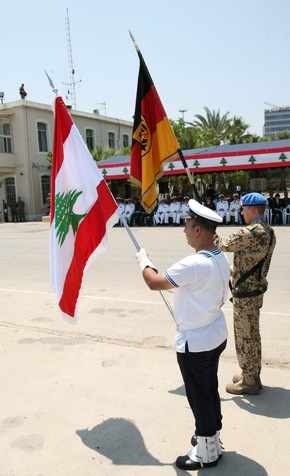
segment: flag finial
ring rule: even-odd
[[[44,70],[48,79],[49,83],[52,88],[52,89],[56,96],[57,96],[58,92],[58,90],[56,89],[52,80],[46,71],[47,70]]]
[[[138,52],[140,51],[138,45],[136,43],[135,39],[132,34],[130,30],[129,29],[129,34],[134,45],[137,52]]]

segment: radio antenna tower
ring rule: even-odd
[[[67,93],[72,102],[72,108],[76,109],[76,100],[75,87],[76,83],[75,78],[75,71],[73,66],[72,51],[71,43],[70,30],[69,17],[68,8],[67,10],[67,17],[65,18],[66,34],[67,46],[68,58],[69,68],[70,82],[68,83],[64,83],[62,84],[66,84],[69,88]],[[81,79],[80,81],[77,82],[81,82]]]

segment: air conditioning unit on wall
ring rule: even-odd
[[[250,179],[250,187],[251,191],[255,192],[256,191],[263,191],[267,190],[267,182],[266,178],[257,178],[253,179]]]

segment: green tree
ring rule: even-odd
[[[50,170],[51,170],[52,166],[52,152],[48,152],[47,157],[46,156],[48,163],[47,169]]]
[[[108,147],[103,147],[99,145],[97,145],[95,149],[91,152],[93,159],[97,162],[108,159],[109,157],[116,156],[130,155],[131,151],[131,148],[124,148],[120,150],[116,150]]]
[[[230,125],[230,121],[228,118],[229,112],[222,115],[220,114],[220,110],[216,111],[210,111],[209,107],[204,107],[206,113],[205,117],[199,114],[194,115],[197,119],[196,121],[186,123],[201,131],[202,142],[201,146],[219,145],[225,141],[227,132]]]
[[[288,131],[283,131],[285,132],[278,133],[276,134],[276,138],[273,140],[280,140],[289,139],[290,137],[290,132]]]
[[[170,120],[172,128],[182,150],[186,150],[193,149],[199,147],[200,141],[201,143],[200,136],[201,136],[200,131],[196,128],[190,127],[186,127],[186,122],[181,118],[176,121]]]
[[[245,140],[252,137],[252,135],[250,134],[246,134],[247,129],[251,126],[245,122],[242,117],[239,117],[235,116],[228,122],[230,122],[227,129],[226,134],[226,142],[230,144],[239,144],[244,143]]]

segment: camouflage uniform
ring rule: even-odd
[[[17,203],[18,211],[18,218],[20,222],[24,222],[25,221],[24,208],[25,206],[24,201],[19,198]]]
[[[245,382],[251,384],[254,382],[258,383],[261,370],[261,340],[259,326],[260,310],[263,304],[263,294],[267,289],[268,283],[266,277],[268,272],[273,251],[275,246],[276,240],[274,232],[270,226],[262,219],[255,220],[243,229],[234,233],[227,238],[223,239],[215,236],[215,244],[222,250],[228,252],[234,252],[232,279],[234,331],[236,351],[239,365],[242,370],[242,376]],[[242,276],[250,270],[257,265],[254,271],[244,281]]]
[[[11,214],[12,222],[18,222],[18,206],[15,200],[13,198],[10,203],[10,210]]]

